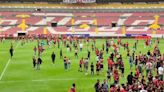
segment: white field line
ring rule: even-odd
[[[49,79],[45,79],[31,80],[15,80],[11,81],[13,80],[9,81],[0,81],[0,85],[2,83],[18,83],[31,82],[41,82],[54,81],[65,81],[69,80],[67,81],[72,80],[90,80],[101,79],[105,79],[105,77],[100,77],[102,78],[59,78]]]
[[[7,68],[11,60],[12,59],[9,59],[6,64],[0,76],[0,81],[1,81]],[[15,48],[16,49],[17,48],[19,43],[18,42]],[[14,52],[15,52],[15,51],[14,50]]]

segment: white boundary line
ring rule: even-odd
[[[0,76],[0,81],[1,81],[7,68],[11,60],[12,59],[9,59],[6,64]],[[16,49],[17,48],[19,43],[18,42],[15,48]]]
[[[61,81],[74,80],[91,80],[95,79],[93,80],[98,79],[106,79],[106,77],[95,78],[94,76],[94,78],[90,77],[91,78],[63,78],[49,79],[45,79],[31,80],[17,80],[13,81],[15,80],[11,81],[13,80],[9,81],[0,81],[0,83],[18,83],[31,82],[40,82],[53,81]]]
[[[0,76],[0,80],[2,80],[2,78],[9,64],[11,60],[12,59],[9,59],[6,64]]]

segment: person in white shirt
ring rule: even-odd
[[[150,61],[146,63],[146,75],[147,77],[149,73],[152,73],[152,63]]]
[[[163,80],[164,68],[163,69],[162,64],[158,69],[158,75],[159,73],[160,80]]]
[[[148,92],[144,86],[139,92]]]
[[[83,45],[84,44],[80,43],[80,51],[82,51]]]

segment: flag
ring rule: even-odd
[[[75,27],[74,29],[75,20],[73,17],[71,21],[72,27],[72,31],[74,34],[75,30],[74,31]]]
[[[126,34],[126,27],[124,25],[122,28],[122,34]]]
[[[43,29],[43,34],[47,34],[47,28],[45,26]]]

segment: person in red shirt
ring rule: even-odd
[[[82,70],[83,58],[81,58],[81,60],[79,62],[79,71],[82,72]]]
[[[123,86],[120,88],[120,92],[126,92],[125,87],[125,85],[124,84],[120,84]]]
[[[43,50],[41,45],[40,47],[39,45],[38,50],[38,56],[40,56],[41,55],[43,51],[41,50]]]
[[[73,83],[71,88],[70,88],[69,92],[76,92],[75,83]]]
[[[110,87],[110,91],[108,92],[116,92],[116,90],[115,85],[111,85]]]
[[[109,57],[107,61],[108,61],[108,70],[109,68],[112,72],[113,68],[112,66],[114,65],[114,63]]]
[[[121,40],[122,39],[118,38],[117,43],[119,46],[121,44]]]
[[[113,74],[114,79],[114,83],[117,84],[119,83],[119,74],[117,69],[115,68],[113,73],[114,75]]]
[[[125,45],[128,50],[129,44],[127,41]]]
[[[148,46],[149,45],[149,41],[147,40],[145,40],[145,45]]]
[[[136,68],[135,74],[137,76],[135,76],[137,80],[139,77],[140,73],[138,68]]]
[[[99,61],[97,61],[96,66],[96,72],[98,76],[99,74],[100,69],[100,65]]]
[[[37,47],[36,49],[36,45],[33,50],[34,50],[34,55],[36,55]]]
[[[98,57],[99,54],[99,51],[96,47],[95,53]]]
[[[117,47],[115,43],[114,42],[113,46],[115,49]]]

